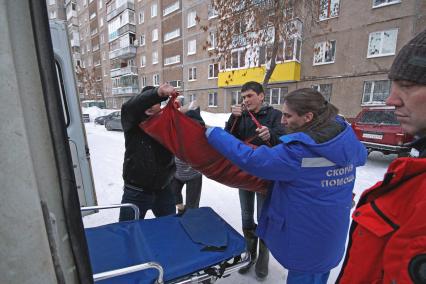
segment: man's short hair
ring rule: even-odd
[[[255,92],[259,95],[260,93],[264,93],[264,91],[263,87],[260,83],[253,81],[249,81],[242,85],[241,92],[245,92],[246,91],[251,90]]]

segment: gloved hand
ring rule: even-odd
[[[206,128],[205,134],[207,138],[209,137],[211,132],[213,131],[215,127],[210,127]]]

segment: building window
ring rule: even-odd
[[[98,9],[101,10],[103,6],[103,0],[99,0],[98,3]]]
[[[321,93],[326,101],[330,102],[331,101],[332,89],[332,84],[315,84],[317,85],[312,85],[312,88],[317,91]]]
[[[165,42],[172,39],[176,38],[180,36],[180,28],[177,29],[167,33],[164,36],[164,40],[163,38],[164,42]]]
[[[177,1],[175,2],[169,6],[164,9],[163,12],[163,16],[165,16],[179,9],[179,1]]]
[[[176,56],[169,57],[164,59],[164,64],[165,66],[178,63],[180,62],[180,55],[174,55]]]
[[[391,85],[390,80],[382,80],[378,81],[366,81],[364,82],[364,86],[362,102],[363,105],[374,104],[380,104],[380,105],[384,104],[390,93],[390,87]]]
[[[158,7],[157,3],[152,3],[151,6],[151,18],[153,18],[157,16],[157,13]]]
[[[171,80],[173,81],[169,81],[169,84],[175,88],[181,88],[181,81],[179,80]],[[181,103],[181,105],[184,105],[184,103]]]
[[[56,17],[56,10],[52,10],[54,11],[50,11],[49,15],[50,17],[48,18],[52,19],[55,19]]]
[[[219,63],[214,63],[216,64],[209,64],[208,78],[210,79],[215,78],[219,77],[218,76],[219,69],[218,64]]]
[[[323,20],[336,17],[339,15],[339,4],[340,0],[320,0],[320,11],[319,20]]]
[[[216,32],[210,32],[209,35],[209,39],[208,50],[211,50],[216,48]]]
[[[153,29],[152,32],[152,42],[157,41],[158,39],[158,29]]]
[[[188,50],[187,55],[191,55],[196,54],[196,41],[195,39],[193,40],[188,41]]]
[[[245,60],[246,50],[242,49],[243,50],[239,50],[231,52],[231,67],[234,68],[244,68],[245,66]]]
[[[100,27],[103,27],[104,23],[104,22],[102,17],[99,18],[99,23]]]
[[[140,46],[144,46],[145,44],[145,34],[141,34],[140,39],[140,43],[139,44]]]
[[[213,92],[208,94],[208,106],[211,107],[217,107],[218,103],[217,102],[217,92]]]
[[[53,5],[57,2],[55,0],[48,0],[48,5]]]
[[[143,54],[140,58],[140,65],[141,67],[145,67],[146,65],[146,56],[144,55]]]
[[[239,90],[236,91],[232,91],[231,94],[231,105],[233,106],[238,104],[242,104],[242,100],[243,102],[241,95],[241,91],[237,91]]]
[[[189,102],[192,102],[196,100],[196,94],[190,94],[189,97]]]
[[[272,105],[280,105],[283,100],[284,96],[288,93],[288,89],[287,87],[284,87],[280,88],[274,88],[270,89],[265,92],[265,97],[264,101],[269,104]]]
[[[140,10],[138,19],[138,23],[140,24],[144,23],[144,10]]]
[[[290,39],[289,39],[287,44],[285,47],[285,61],[300,61],[301,59],[301,48],[302,42],[300,38],[298,37],[294,37]]]
[[[398,29],[391,29],[393,30],[382,31],[370,33],[369,38],[368,48],[368,52],[367,56],[368,58],[385,56],[393,55],[395,54]]]
[[[190,11],[187,15],[187,28],[190,28],[196,25],[196,12],[194,11]]]
[[[104,44],[104,34],[102,34],[104,33],[100,34],[100,44]]]
[[[159,86],[160,84],[160,75],[158,74],[154,74],[153,77],[153,86]]]
[[[336,43],[337,42],[333,40],[331,41],[327,41],[316,43],[314,46],[314,65],[318,65],[325,64],[334,63],[335,59]]]
[[[144,77],[143,75],[142,79],[141,83],[142,81],[142,87],[141,85],[142,88],[146,86],[147,86],[147,79],[145,75]]]
[[[400,3],[401,3],[401,0],[373,0],[373,8],[381,7],[395,4]]]
[[[152,64],[157,64],[158,62],[158,51],[154,51],[153,53],[152,51]]]
[[[196,67],[190,67],[188,70],[188,80],[191,81],[195,81],[197,78],[197,74],[196,70],[197,71]]]
[[[218,13],[214,8],[212,4],[209,4],[208,7],[208,19],[210,19],[218,17]]]

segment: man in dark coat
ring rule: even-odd
[[[256,82],[251,81],[246,83],[242,86],[241,93],[243,100],[243,106],[239,105],[232,106],[232,113],[224,129],[232,134],[232,135],[241,140],[256,146],[265,145],[273,146],[280,143],[279,137],[284,134],[284,127],[281,122],[282,112],[264,103],[265,94],[262,85]],[[255,195],[257,202],[257,215],[259,220],[261,209],[265,196],[261,194],[248,191],[244,189],[239,189],[239,193],[242,219],[242,226],[248,249],[250,252],[252,260],[250,265],[244,268],[240,269],[239,273],[244,274],[248,272],[252,265],[256,264],[255,268],[256,276],[260,279],[264,279],[268,274],[269,251],[263,241],[259,241],[259,256],[256,261],[258,237],[255,234],[256,224],[254,220],[254,211]],[[262,125],[258,128],[251,115]]]
[[[147,210],[151,209],[156,217],[175,214],[174,196],[170,187],[170,182],[175,172],[174,155],[138,127],[139,124],[160,111],[160,103],[166,100],[174,92],[174,88],[166,83],[158,87],[149,86],[144,88],[140,94],[133,97],[121,106],[121,121],[124,132],[125,140],[125,151],[123,167],[124,192],[122,199],[122,203],[132,203],[138,206],[140,210],[140,219],[144,218]],[[134,218],[133,210],[129,208],[121,208],[119,221],[130,220]]]
[[[395,107],[395,114],[405,132],[416,136],[417,140],[411,145],[419,151],[419,157],[398,158],[391,163],[383,180],[364,192],[352,216],[353,220],[350,231],[350,237],[344,263],[337,282],[342,283],[426,283],[426,156],[426,30],[424,30],[402,48],[395,59],[389,73],[392,84],[390,95],[385,103]]]

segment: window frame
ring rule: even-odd
[[[197,80],[197,67],[193,66],[188,68],[188,81],[192,82]]]
[[[218,78],[219,68],[219,63],[213,63],[208,65],[208,79],[216,79]],[[213,66],[213,71],[214,72],[211,74],[210,70],[211,72],[211,66]],[[218,66],[216,68],[216,72],[215,73],[215,67],[214,66]],[[216,73],[217,73],[217,76],[214,76],[214,73],[215,74]],[[212,75],[213,73],[213,75],[213,76],[210,75]]]
[[[386,103],[386,99],[389,97],[390,93],[391,86],[391,82],[389,79],[385,79],[379,80],[381,79],[377,80],[367,80],[363,82],[363,90],[361,100],[361,106],[372,106],[385,105]],[[385,97],[383,101],[375,101],[374,98],[374,93],[375,95],[374,89],[376,85],[376,82],[387,82],[389,83],[389,87],[387,93],[387,97]],[[366,94],[366,86],[368,83],[372,83],[371,90],[369,94],[369,101],[367,102],[363,101]]]
[[[151,18],[154,18],[158,16],[158,4],[157,2],[153,2],[152,4],[151,2],[151,8],[150,6],[151,14]]]
[[[154,76],[152,77],[153,81],[153,86],[159,86],[160,84],[160,75],[157,73],[152,75]],[[156,80],[157,79],[159,80]],[[157,81],[159,82],[156,82]]]
[[[158,55],[158,51],[153,51],[152,54],[152,65],[158,64],[159,60]],[[154,55],[155,53],[155,57]]]
[[[214,108],[218,107],[218,93],[215,91],[211,92],[209,92],[208,95],[208,107],[214,107]],[[211,96],[213,96],[212,101],[213,99],[213,104],[211,104]]]
[[[337,49],[337,41],[335,40],[327,40],[319,42],[318,42],[314,44],[313,61],[313,66],[317,66],[331,64],[335,63],[336,59]],[[315,62],[315,49],[317,44],[322,44],[324,49],[325,49],[325,44],[326,46],[327,42],[334,42],[334,52],[333,59],[332,61],[324,62],[326,61],[320,62]],[[324,51],[324,54],[323,58],[325,61],[326,55],[326,51]]]
[[[193,11],[189,11],[187,15],[187,28],[190,28],[195,26],[196,24],[196,15],[197,15],[195,10],[191,10]],[[192,17],[193,14],[193,18],[189,18],[191,17],[190,16]]]
[[[158,41],[158,28],[156,28],[151,31],[152,42],[154,42]]]
[[[375,1],[377,0],[373,0],[372,3],[372,7],[373,9],[380,8],[393,5],[398,4],[399,4],[403,1],[399,0],[386,0],[388,1],[392,1],[390,2],[383,3],[381,4],[375,5]]]
[[[392,28],[394,29],[382,30],[376,31],[369,33],[368,39],[367,52],[367,58],[374,58],[381,57],[392,56],[396,54],[396,45],[397,45],[399,29],[397,28]],[[390,32],[391,31],[396,31],[395,39],[393,48],[393,52],[389,53],[382,53],[383,45],[383,41],[384,35],[386,32]],[[380,33],[380,49],[378,54],[371,55],[370,52],[370,45],[372,38],[373,35],[379,33]]]
[[[188,40],[187,49],[187,55],[195,55],[196,53],[196,39],[190,39],[192,40]],[[191,43],[194,43],[193,50],[191,49],[190,48]]]
[[[322,11],[325,9],[322,9],[322,4],[323,4],[320,0],[319,15],[319,21],[324,21],[335,18],[339,17],[340,11],[340,0],[321,0],[327,2],[326,10],[327,8],[327,14],[326,16],[322,18]],[[333,1],[337,1],[338,6],[337,13],[335,16],[331,16],[331,9],[330,7],[332,3],[331,2]]]

